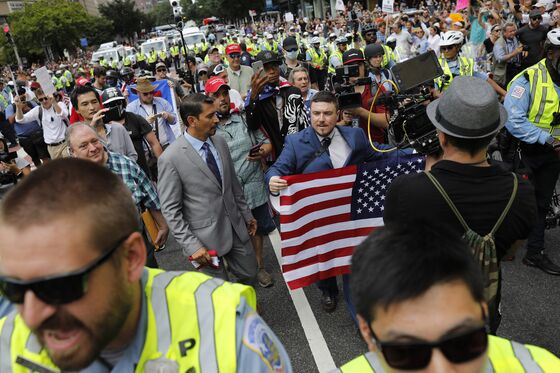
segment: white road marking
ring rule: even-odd
[[[332,357],[330,351],[305,294],[301,288],[296,290],[288,290],[295,307],[307,340],[315,361],[316,366],[321,373],[335,370],[336,366]],[[269,237],[279,264],[282,264],[280,238],[278,229],[269,234]]]

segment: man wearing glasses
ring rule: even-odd
[[[136,88],[132,88],[133,93],[138,94],[138,99],[131,102],[126,106],[126,111],[134,113],[146,119],[153,129],[159,142],[164,150],[170,144],[176,139],[171,126],[177,124],[177,119],[169,102],[160,97],[154,97],[155,88],[147,78],[138,79]]]
[[[253,69],[250,67],[241,65],[241,57],[242,51],[239,44],[229,44],[225,50],[229,65],[227,70],[229,86],[240,93],[243,100],[244,100],[251,86],[251,80],[253,76]]]
[[[352,373],[417,371],[460,372],[556,372],[560,370],[560,360],[545,349],[508,340],[487,334],[487,306],[483,299],[483,283],[479,269],[472,259],[469,248],[459,236],[439,229],[413,223],[404,230],[390,226],[370,236],[355,250],[352,261],[351,291],[358,315],[360,332],[370,351],[344,365],[338,372]],[[389,267],[390,271],[378,270]]]
[[[524,69],[537,63],[541,58],[543,50],[543,44],[546,39],[548,28],[542,24],[542,15],[540,9],[532,9],[529,14],[529,23],[518,30],[516,36],[521,43],[528,48],[526,57],[521,59],[521,67]]]
[[[22,124],[37,121],[43,130],[44,141],[47,145],[47,149],[51,159],[55,159],[68,156],[65,139],[68,117],[68,112],[64,104],[59,104],[52,95],[47,96],[40,88],[35,93],[37,99],[41,104],[24,114],[22,110],[24,104],[20,102],[16,104],[16,122]]]
[[[292,372],[289,358],[278,339],[266,324],[254,311],[256,297],[253,289],[244,285],[228,283],[196,272],[166,272],[145,268],[146,251],[138,223],[138,214],[129,190],[116,174],[93,162],[76,159],[63,159],[40,168],[8,195],[0,208],[0,287],[2,296],[16,305],[17,311],[0,320],[0,371],[19,373],[31,371],[49,373],[62,371],[87,372],[209,372],[228,371],[251,372]],[[60,193],[63,189],[73,193]]]
[[[186,94],[183,88],[179,82],[175,79],[167,75],[168,71],[167,67],[164,62],[159,62],[156,66],[156,80],[167,80],[170,88],[174,90],[176,96],[179,100],[178,101],[186,96]]]

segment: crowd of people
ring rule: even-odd
[[[345,303],[370,352],[339,368],[343,372],[419,370],[442,371],[554,372],[560,370],[560,360],[544,349],[499,338],[502,261],[513,259],[521,240],[528,240],[523,263],[551,275],[560,276],[560,268],[545,253],[545,222],[560,171],[560,29],[557,3],[510,0],[477,3],[457,11],[450,2],[402,4],[391,14],[365,9],[360,2],[350,2],[346,10],[326,19],[300,17],[293,22],[264,21],[240,26],[236,33],[208,34],[207,41],[191,50],[172,44],[170,54],[136,55],[135,61],[86,61],[83,57],[47,64],[54,88],[40,85],[35,73],[39,65],[17,72],[6,70],[0,84],[0,197],[0,275],[0,343],[0,372],[21,372],[40,367],[46,371],[185,371],[292,372],[291,362],[281,342],[258,314],[254,286],[271,287],[276,282],[263,263],[265,237],[280,226],[271,204],[289,185],[284,176],[312,173],[411,154],[413,150],[398,142],[390,128],[395,107],[387,104],[398,89],[391,67],[426,53],[434,53],[443,74],[424,85],[430,95],[422,103],[440,146],[425,155],[425,173],[397,177],[384,196],[384,227],[355,249],[351,274],[342,276]],[[180,273],[159,271],[155,253],[164,249],[170,233],[197,272]],[[317,282],[323,312],[335,311],[339,294],[336,276]],[[343,106],[341,92],[358,94],[359,102]]]

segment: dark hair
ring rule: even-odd
[[[247,51],[247,46],[245,42],[241,42],[240,44],[239,42],[239,45],[242,51],[245,52]]]
[[[107,69],[105,67],[101,66],[98,66],[94,68],[93,73],[94,77],[96,77],[105,76],[106,74]]]
[[[352,258],[352,275],[350,279],[351,294],[358,313],[369,322],[373,321],[377,306],[386,309],[391,305],[421,296],[433,286],[458,280],[466,285],[475,301],[483,302],[483,284],[481,270],[472,257],[471,250],[459,235],[430,226],[422,222],[410,222],[404,227],[386,227],[377,231],[371,235],[356,248]]]
[[[184,124],[188,127],[188,122],[187,117],[192,116],[197,118],[202,113],[203,109],[203,104],[213,104],[214,100],[213,98],[200,93],[192,93],[183,99],[180,106],[180,114]]]
[[[444,133],[450,145],[464,152],[466,152],[472,156],[476,155],[479,152],[487,148],[496,135],[494,134],[486,137],[475,139],[469,139],[456,137],[448,134]]]
[[[78,96],[92,92],[94,93],[98,101],[101,102],[99,94],[95,88],[89,85],[84,85],[82,86],[76,86],[71,95],[71,102],[74,109],[78,110]]]
[[[47,225],[58,219],[64,218],[71,219],[68,224],[78,221],[78,227],[89,235],[87,242],[102,251],[124,234],[140,230],[138,213],[130,191],[119,177],[108,169],[88,160],[73,158],[65,158],[52,161],[36,170],[22,180],[15,188],[8,192],[0,205],[0,226],[8,226],[16,227],[22,231],[31,226]]]
[[[311,104],[319,102],[322,102],[331,103],[335,105],[336,109],[338,109],[338,104],[336,96],[332,93],[328,91],[319,91],[313,96],[311,100]]]

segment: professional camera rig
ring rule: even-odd
[[[412,147],[421,154],[431,154],[440,150],[436,129],[430,121],[426,113],[427,102],[432,99],[429,86],[433,85],[433,80],[444,74],[434,52],[430,51],[396,65],[390,68],[400,92],[384,98],[384,104],[392,114],[389,119],[389,127],[388,131],[390,139],[399,148]]]
[[[350,78],[359,77],[359,69],[358,65],[347,65],[336,68],[336,72],[332,83],[338,102],[339,109],[344,110],[354,108],[361,107],[361,94],[354,91],[354,87],[362,85],[370,85],[372,80],[368,77],[356,79],[354,82],[350,82]]]

